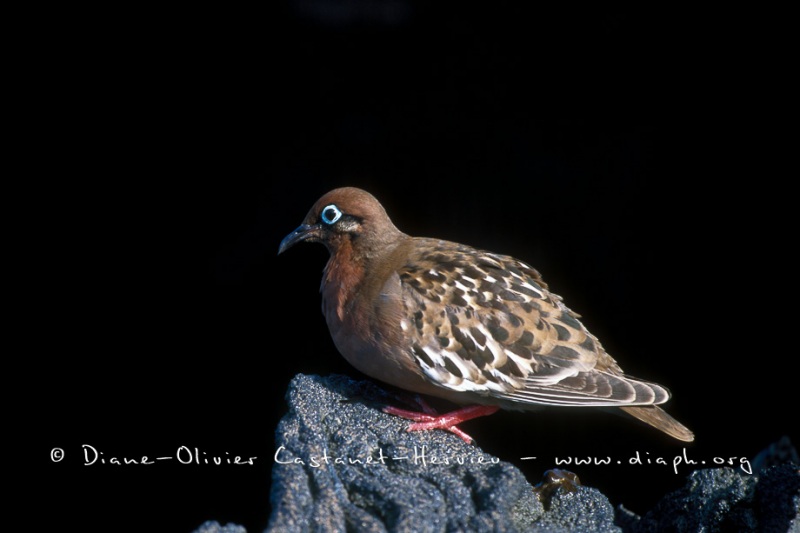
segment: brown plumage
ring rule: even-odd
[[[692,441],[693,434],[657,406],[669,400],[669,392],[662,386],[627,376],[591,333],[547,286],[537,271],[518,259],[443,240],[410,237],[396,228],[378,201],[366,191],[348,187],[330,191],[315,203],[301,225],[281,242],[279,254],[300,241],[321,242],[331,252],[321,284],[323,313],[336,346],[348,362],[367,375],[408,391],[443,398],[459,404],[482,405],[440,416],[389,409],[393,413],[418,421],[410,429],[444,428],[469,438],[454,427],[458,422],[504,409],[531,410],[546,405],[616,407],[682,441]]]

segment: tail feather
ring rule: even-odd
[[[694,433],[684,426],[668,414],[662,409],[656,406],[626,406],[619,409],[679,440],[686,442],[690,442],[694,440]]]

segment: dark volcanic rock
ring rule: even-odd
[[[690,474],[684,487],[667,495],[642,517],[619,506],[616,515],[607,498],[594,488],[582,486],[572,472],[549,470],[543,482],[532,488],[518,469],[444,431],[405,433],[409,422],[380,412],[380,406],[399,402],[375,384],[339,376],[326,377],[298,375],[292,380],[287,396],[289,407],[276,432],[276,452],[272,475],[270,533],[349,531],[442,531],[487,531],[498,532],[535,531],[561,532],[622,531],[629,533],[665,531],[755,531],[800,533],[800,466],[796,463],[797,453],[786,438],[769,447],[752,464],[761,466],[752,476],[731,468],[703,469]],[[206,522],[195,533],[232,533],[245,531],[239,526]]]
[[[207,521],[192,533],[247,533],[244,527],[234,524],[230,524],[222,525],[215,521]]]
[[[617,523],[627,532],[636,533],[670,531],[737,531],[800,532],[800,473],[796,464],[783,464],[770,467],[756,476],[747,475],[730,468],[696,470],[690,475],[684,487],[666,496],[651,510],[641,518],[620,507]]]
[[[800,465],[800,457],[791,442],[788,436],[783,436],[777,442],[773,443],[756,455],[752,462],[753,467],[756,472],[767,470],[769,467],[788,463]]]
[[[371,382],[355,381],[342,376],[322,377],[299,375],[293,379],[288,392],[289,413],[283,418],[276,432],[276,462],[273,468],[271,500],[272,508],[268,532],[315,531],[494,531],[620,531],[613,523],[614,512],[607,499],[595,489],[579,486],[573,491],[557,488],[550,494],[547,510],[519,470],[444,431],[404,432],[409,422],[380,412],[380,406],[397,402]]]

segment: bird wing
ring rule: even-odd
[[[578,320],[579,316],[566,307],[559,296],[550,292],[535,269],[516,259],[445,241],[417,238],[416,253],[398,270],[405,302],[403,329],[412,341],[411,352],[425,377],[436,385],[456,391],[473,392],[522,404],[601,406],[644,405],[663,403],[669,398],[669,392],[661,386],[625,376],[617,364]]]

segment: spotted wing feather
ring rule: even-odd
[[[430,239],[417,239],[414,253],[399,271],[407,312],[404,328],[412,340],[412,354],[426,378],[438,386],[457,391],[470,391],[518,404],[578,405],[585,406],[651,405],[666,402],[669,392],[661,386],[625,376],[617,364],[578,320],[579,316],[567,308],[558,296],[550,292],[535,269],[511,257],[481,251],[459,244]]]

